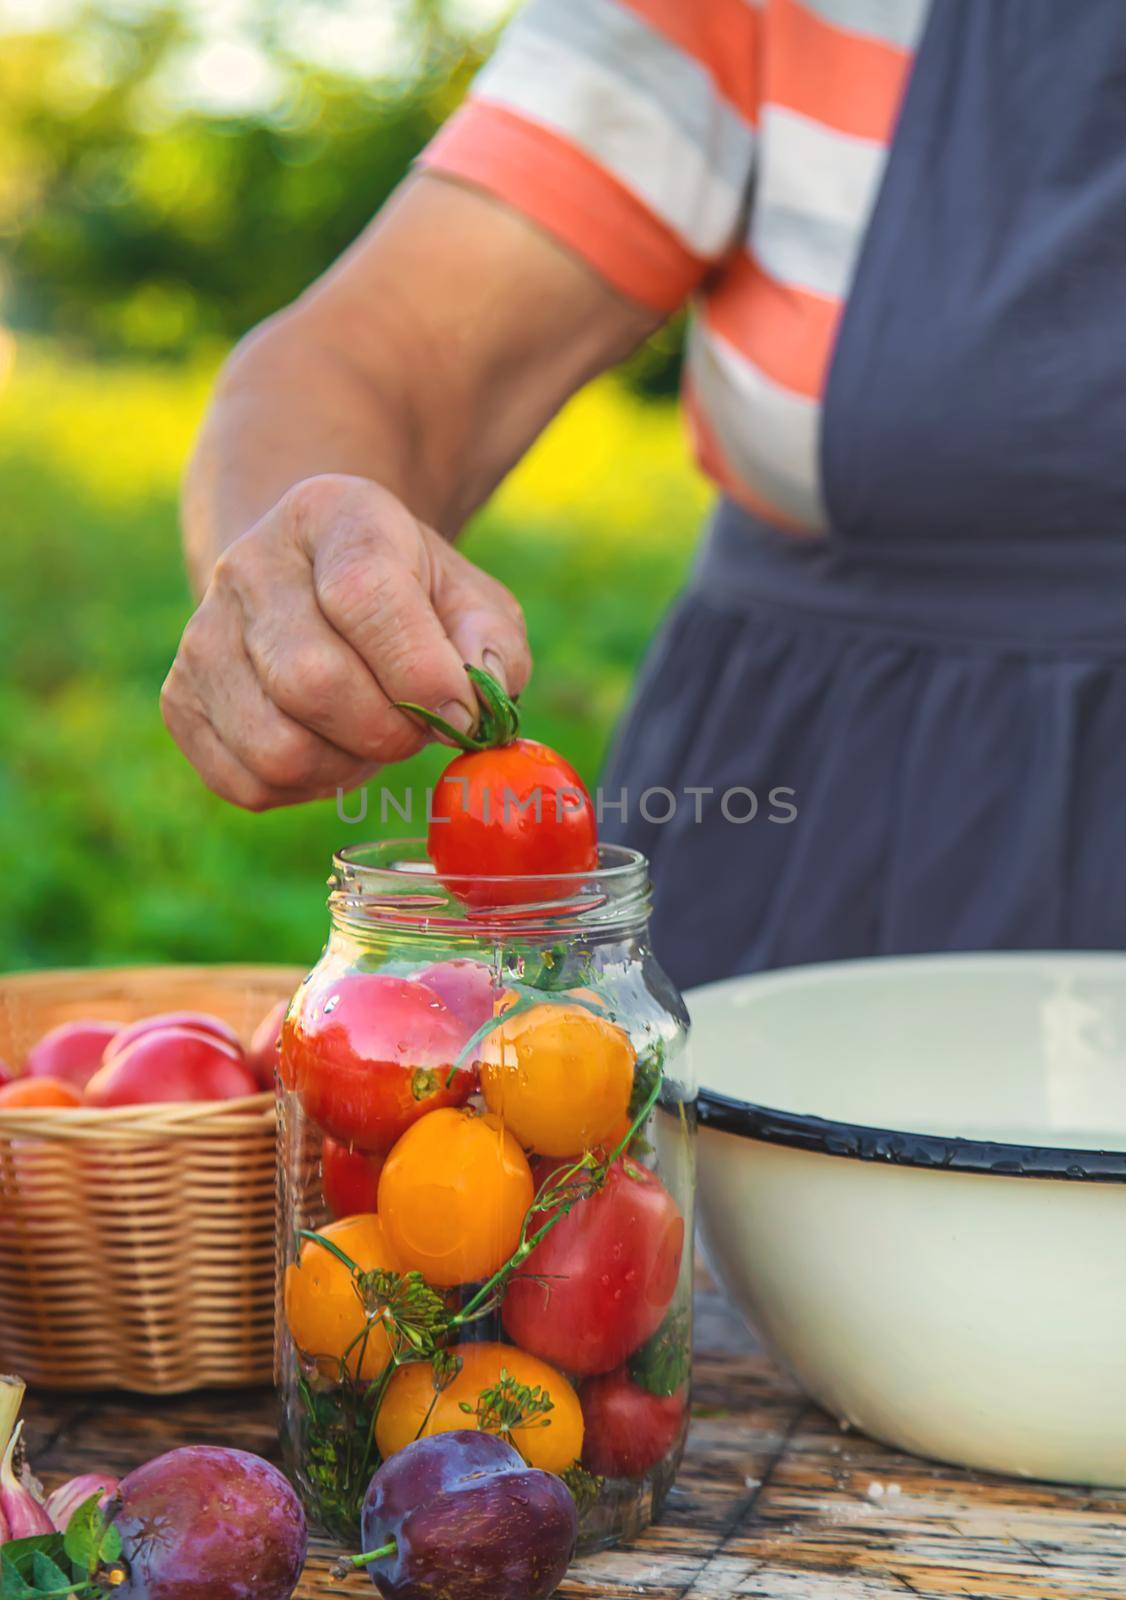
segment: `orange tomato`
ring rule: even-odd
[[[452,1352],[464,1362],[459,1375],[436,1396],[431,1364],[417,1363],[401,1367],[390,1380],[376,1423],[377,1446],[385,1460],[419,1437],[479,1426],[479,1419],[461,1409],[463,1403],[475,1413],[481,1395],[499,1383],[503,1372],[520,1385],[546,1390],[552,1402],[552,1409],[511,1430],[510,1441],[532,1467],[560,1474],[580,1457],[583,1444],[583,1417],[577,1394],[567,1379],[554,1368],[516,1348],[499,1342],[461,1345]]]
[[[350,1374],[368,1382],[380,1376],[392,1358],[386,1330],[377,1322],[371,1322],[360,1298],[353,1273],[331,1252],[312,1240],[304,1242],[298,1261],[286,1269],[284,1292],[285,1316],[294,1342],[303,1354],[314,1359],[327,1376],[338,1376],[342,1360]],[[382,1269],[399,1270],[379,1217],[371,1212],[350,1217],[320,1229],[323,1236],[338,1246],[363,1271]]]
[[[514,1253],[534,1192],[530,1167],[517,1141],[493,1118],[468,1110],[445,1108],[429,1113],[404,1133],[386,1159],[379,1185],[379,1211],[388,1240],[404,1270],[419,1270],[432,1285],[445,1288],[488,1278]]]
[[[607,1142],[627,1114],[634,1078],[635,1052],[627,1034],[615,1024],[577,1005],[546,1003],[506,1020],[481,1041],[481,1081],[486,1103],[527,1148],[552,1157],[577,1156]]]
[[[44,1076],[17,1079],[0,1088],[0,1109],[49,1108],[75,1108],[83,1105],[82,1095],[71,1085],[59,1079]]]

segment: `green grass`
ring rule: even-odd
[[[176,536],[176,482],[208,390],[205,371],[79,365],[43,348],[22,348],[0,400],[0,487],[5,522],[0,547],[0,969],[155,960],[312,960],[322,942],[324,881],[334,847],[398,828],[380,828],[377,789],[371,788],[368,823],[354,830],[339,823],[333,802],[255,817],[239,813],[206,793],[164,732],[156,697],[190,607]],[[706,498],[670,408],[638,401],[610,379],[574,401],[469,532],[463,548],[518,593],[526,610],[537,670],[524,701],[526,729],[563,749],[592,782],[647,639],[682,577]],[[423,788],[445,759],[436,749],[395,770],[388,783]]]

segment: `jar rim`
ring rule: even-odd
[[[650,901],[649,864],[643,853],[625,846],[602,844],[598,846],[598,866],[585,872],[524,875],[439,875],[429,858],[425,838],[410,838],[352,844],[334,852],[328,904],[335,920],[369,926],[373,923],[464,929],[475,934],[518,932],[522,938],[540,932],[556,937],[567,931],[623,931],[647,921]]]

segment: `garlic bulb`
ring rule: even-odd
[[[96,1494],[100,1496],[99,1504],[104,1505],[117,1490],[119,1479],[106,1474],[88,1473],[73,1478],[51,1492],[46,1498],[45,1509],[57,1530],[65,1533],[71,1517],[78,1508]]]

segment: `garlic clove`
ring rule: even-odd
[[[106,1474],[88,1473],[73,1478],[54,1490],[47,1496],[44,1507],[56,1530],[65,1533],[71,1517],[78,1508],[96,1494],[100,1496],[99,1504],[104,1505],[118,1489],[119,1479]]]
[[[36,1535],[55,1533],[55,1526],[35,1490],[35,1483],[19,1452],[23,1423],[18,1421],[12,1432],[0,1466],[0,1514],[7,1523],[9,1538],[16,1540]]]

